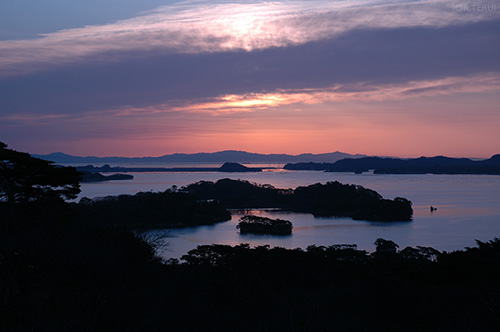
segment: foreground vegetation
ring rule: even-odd
[[[218,245],[200,246],[178,260],[173,259],[163,262],[157,257],[152,243],[124,227],[110,224],[87,223],[77,219],[74,210],[64,200],[78,194],[78,173],[73,169],[56,170],[53,166],[13,153],[0,144],[0,330],[7,331],[316,331],[490,331],[500,330],[500,240],[496,238],[488,242],[477,242],[478,247],[445,254],[431,248],[423,247],[398,249],[397,244],[389,240],[377,239],[375,253],[357,250],[355,244],[288,250],[281,248]]]
[[[371,254],[346,245],[289,250],[281,248],[215,245],[198,247],[184,256],[181,261],[171,260],[164,263],[154,256],[154,251],[148,243],[127,230],[119,228],[72,228],[55,236],[41,228],[24,227],[22,232],[1,232],[0,295],[0,325],[4,331],[195,331],[206,330],[229,331],[403,331],[491,331],[500,329],[500,241],[480,242],[479,247],[451,253],[439,253],[429,248],[406,248],[398,252],[382,248]]]

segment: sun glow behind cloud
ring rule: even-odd
[[[499,16],[493,11],[476,12],[472,15],[466,15],[452,10],[454,1],[443,0],[431,1],[317,1],[256,2],[246,3],[208,3],[190,2],[162,7],[138,17],[109,24],[64,30],[44,35],[40,39],[15,41],[0,41],[0,78],[49,68],[58,65],[76,62],[87,56],[100,54],[104,61],[113,61],[120,57],[120,52],[162,50],[167,52],[184,53],[222,52],[238,50],[252,51],[258,49],[289,46],[334,37],[355,29],[365,29],[426,26],[431,27],[441,27],[492,19]]]
[[[359,101],[368,102],[379,102],[384,101],[458,94],[463,93],[489,93],[500,92],[500,74],[492,73],[487,73],[470,77],[451,77],[435,80],[413,81],[402,84],[370,85],[361,83],[349,85],[337,85],[329,88],[315,89],[289,90],[280,89],[269,93],[254,93],[239,95],[231,94],[212,98],[206,101],[199,101],[183,105],[172,106],[167,104],[151,106],[142,109],[132,108],[122,110],[118,113],[130,115],[136,114],[170,112],[186,112],[205,113],[215,115],[247,112],[297,104],[310,105],[331,102]]]

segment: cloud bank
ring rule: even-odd
[[[82,61],[86,57],[98,54],[107,54],[102,58],[109,62],[120,57],[120,53],[134,51],[149,52],[154,50],[181,54],[223,52],[242,50],[250,51],[304,44],[310,42],[335,37],[356,29],[391,29],[407,27],[428,27],[435,28],[479,22],[498,18],[498,12],[491,10],[468,12],[455,10],[456,1],[373,1],[297,1],[229,3],[208,3],[190,2],[161,7],[144,15],[106,25],[86,26],[82,28],[65,30],[44,35],[38,40],[0,41],[0,78],[46,69],[54,66]]]

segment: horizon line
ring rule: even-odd
[[[44,154],[33,153],[33,155],[46,156],[57,154],[61,154],[72,157],[83,158],[101,158],[99,159],[110,158],[135,159],[154,158],[159,158],[168,156],[181,155],[187,156],[201,154],[208,154],[206,155],[228,152],[244,153],[249,154],[265,156],[283,156],[296,157],[306,155],[310,155],[315,156],[339,153],[342,154],[346,154],[351,156],[374,157],[387,158],[408,159],[412,159],[424,157],[428,158],[439,157],[477,159],[488,159],[495,155],[499,154],[497,153],[487,157],[479,157],[449,156],[444,154],[432,155],[433,156],[424,155],[405,157],[381,155],[372,155],[360,153],[352,153],[339,151],[315,153],[309,152],[304,152],[296,154],[284,153],[263,153],[229,149],[230,150],[222,150],[211,152],[195,152],[193,153],[177,152],[155,156],[121,156],[113,155],[103,156],[89,155],[85,156],[69,154],[61,151]]]

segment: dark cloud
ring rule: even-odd
[[[408,28],[365,30],[355,30],[333,39],[311,42],[300,46],[266,49],[261,51],[191,54],[171,54],[158,52],[117,54],[114,61],[105,61],[99,56],[84,58],[85,63],[63,65],[50,71],[9,78],[0,81],[0,107],[2,115],[24,113],[42,113],[73,114],[81,112],[116,108],[126,106],[140,107],[163,103],[175,104],[199,98],[207,98],[219,95],[291,89],[321,88],[338,84],[353,84],[359,82],[374,84],[400,83],[415,80],[437,79],[452,76],[464,76],[487,72],[500,72],[500,20],[473,24],[438,28]]]

